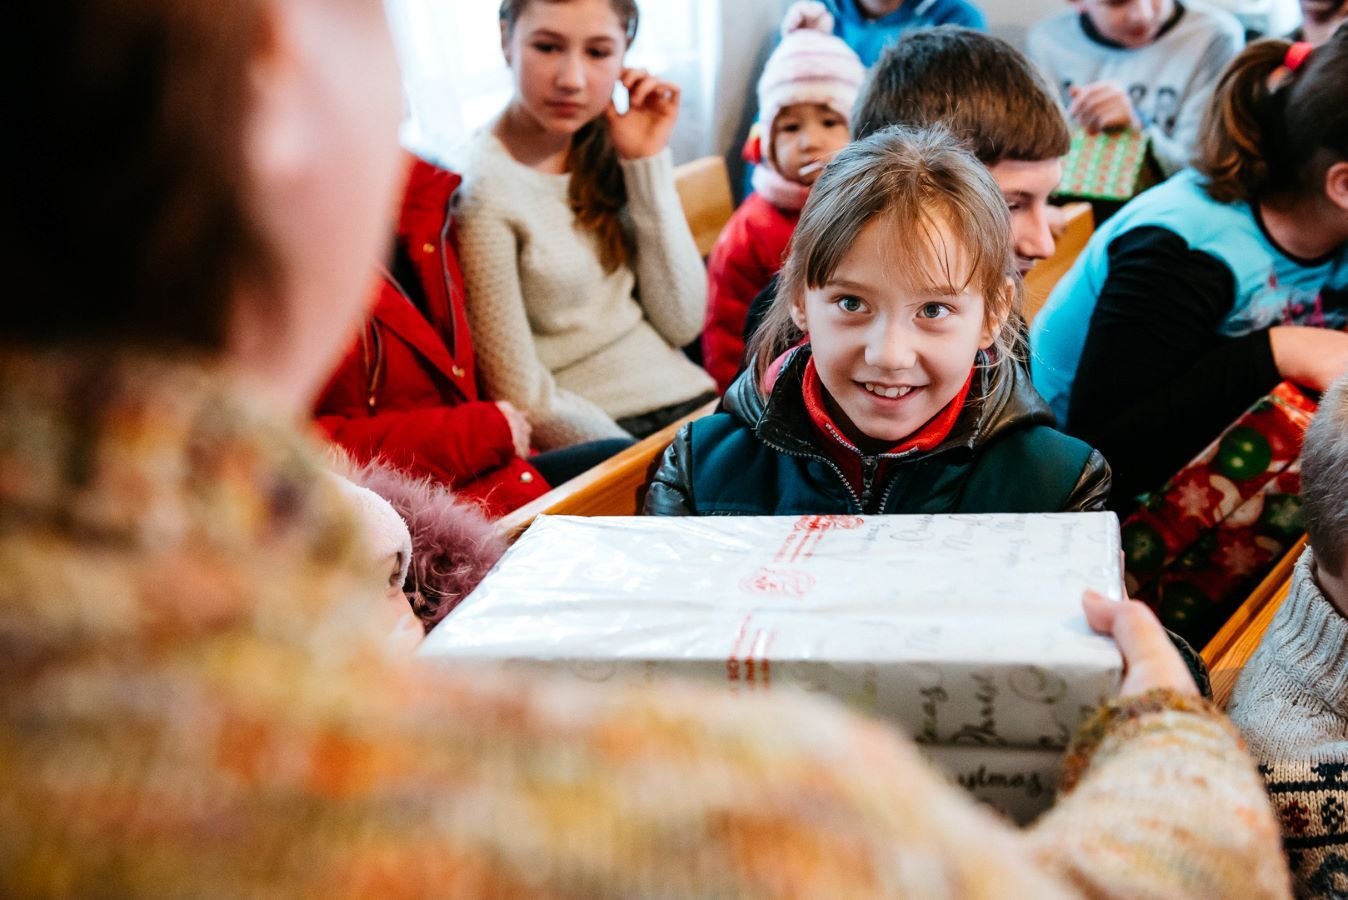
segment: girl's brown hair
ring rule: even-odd
[[[1290,43],[1272,38],[1253,43],[1233,60],[1221,77],[1206,112],[1194,167],[1205,176],[1207,193],[1219,202],[1251,201],[1271,195],[1293,195],[1321,191],[1326,170],[1334,162],[1348,157],[1348,30],[1341,28],[1327,43],[1315,49],[1294,72],[1283,66]]]
[[[7,306],[3,339],[27,343],[86,341],[220,350],[225,342],[233,301],[242,282],[264,287],[272,276],[271,258],[248,211],[244,135],[251,94],[248,70],[266,38],[265,0],[231,0],[227,11],[211,0],[48,0],[23,6],[26,25],[7,29],[3,52],[11,100],[6,125],[6,198],[0,218],[0,263],[18,302]]]
[[[628,200],[616,150],[612,144],[606,117],[600,116],[580,129],[573,137],[568,158],[568,166],[571,172],[568,191],[571,208],[581,225],[595,234],[598,240],[601,264],[610,273],[631,260],[633,249],[620,215]],[[628,47],[636,37],[639,15],[635,0],[608,0],[622,24]],[[560,3],[568,0],[502,0],[498,18],[509,37],[519,18],[533,2]]]
[[[1000,372],[1002,364],[1018,356],[1021,341],[1018,323],[1023,290],[1012,247],[1009,210],[997,185],[985,167],[948,132],[940,128],[921,130],[894,125],[850,145],[835,157],[813,187],[793,235],[776,298],[751,340],[749,352],[761,381],[771,363],[804,336],[792,320],[792,306],[803,301],[806,290],[825,286],[862,231],[874,221],[884,221],[897,259],[910,261],[909,281],[920,288],[959,293],[970,286],[984,298],[985,325],[997,325],[990,363]],[[937,222],[945,223],[970,266],[967,274],[950,271],[950,255],[940,251]],[[944,262],[937,271],[914,271],[928,257]]]

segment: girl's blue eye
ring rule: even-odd
[[[839,308],[846,312],[853,313],[862,311],[864,305],[859,298],[852,296],[845,296],[838,299],[836,302]]]
[[[940,319],[946,317],[950,312],[949,307],[944,304],[935,302],[930,302],[923,305],[919,311],[919,317],[929,319]]]

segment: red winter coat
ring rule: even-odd
[[[714,378],[721,393],[726,390],[740,369],[744,353],[743,331],[751,302],[781,268],[789,241],[799,217],[799,212],[784,212],[756,193],[752,193],[739,207],[721,233],[708,260],[709,295],[707,316],[702,339],[704,367]]]
[[[415,266],[431,313],[429,318],[418,309],[388,272],[381,276],[371,316],[316,404],[316,419],[330,437],[362,462],[377,457],[414,475],[427,475],[455,489],[459,496],[477,501],[489,516],[498,517],[546,492],[549,486],[530,464],[516,455],[508,423],[496,404],[478,398],[473,349],[466,317],[464,289],[450,217],[450,201],[461,177],[418,159],[411,172],[403,202],[397,237]]]

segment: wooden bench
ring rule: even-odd
[[[710,254],[719,235],[734,212],[734,204],[727,164],[722,156],[710,156],[695,160],[676,167],[674,172],[675,184],[686,219],[700,253],[705,258]]]
[[[1061,208],[1066,220],[1064,230],[1055,240],[1055,250],[1052,256],[1038,262],[1025,278],[1025,294],[1023,311],[1026,322],[1031,322],[1047,300],[1053,289],[1070,268],[1088,243],[1094,231],[1094,219],[1091,207],[1088,203],[1079,202],[1066,205]]]
[[[1202,650],[1201,655],[1210,672],[1213,695],[1219,707],[1225,708],[1241,671],[1259,644],[1273,617],[1288,594],[1293,567],[1306,546],[1304,535],[1285,555]]]
[[[630,516],[640,513],[639,500],[653,466],[664,452],[681,426],[711,413],[719,402],[711,400],[708,404],[563,484],[499,520],[497,529],[512,543],[540,514],[590,516]]]

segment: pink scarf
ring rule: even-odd
[[[798,212],[803,208],[810,191],[810,186],[789,180],[779,173],[765,162],[758,165],[753,172],[752,180],[753,190],[776,207],[788,212]]]

